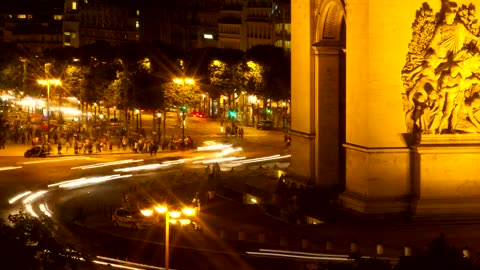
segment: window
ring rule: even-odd
[[[213,35],[211,34],[205,34],[203,35],[204,39],[213,39]]]
[[[139,16],[140,11],[138,10],[136,10],[136,15]]]
[[[75,1],[73,2],[72,3],[72,10],[76,10],[77,8],[77,2]]]
[[[17,17],[19,19],[26,19],[26,15],[24,14],[18,14]]]
[[[76,38],[76,33],[71,33],[72,40],[74,38]]]
[[[139,29],[140,27],[140,25],[139,21],[136,21],[136,28]]]
[[[54,15],[54,20],[62,20],[63,16],[64,15]]]

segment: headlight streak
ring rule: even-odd
[[[9,200],[9,203],[12,204],[16,202],[18,200],[32,193],[32,191],[27,191],[22,193],[18,195],[17,195]]]
[[[221,158],[206,160],[193,162],[194,164],[199,163],[205,164],[214,163],[233,161],[245,159],[245,157],[229,157],[227,158]]]
[[[21,166],[16,166],[18,167],[10,166],[8,167],[0,167],[0,171],[4,171],[9,170],[19,169],[23,167]]]
[[[283,250],[265,249],[259,249],[260,252],[270,252],[277,253],[294,254],[299,255],[318,256],[337,257],[345,258],[349,258],[349,255],[341,254],[331,254],[317,253],[305,252],[295,251]]]
[[[142,268],[127,268],[130,269],[152,269],[159,270],[164,269],[166,268],[154,266],[131,262],[125,261],[120,260],[112,258],[100,256],[96,256],[98,260],[96,260],[93,262],[101,264],[103,264],[107,262],[103,262],[99,261],[99,260],[103,260],[109,262],[122,263],[120,264],[133,265],[130,267],[144,267]]]
[[[32,216],[38,218],[39,216],[34,212],[32,207],[31,204],[27,203],[26,202],[25,207],[26,211]]]
[[[73,167],[70,169],[83,169],[81,170],[87,169],[103,167],[110,166],[125,164],[144,161],[143,159],[137,160],[128,159],[128,160],[115,161],[111,162],[101,163],[83,166]]]
[[[77,179],[64,181],[61,182],[48,185],[48,189],[49,188],[62,185],[63,184],[65,184],[73,182],[81,181],[86,179],[88,178],[83,178],[85,177]]]
[[[232,153],[241,151],[244,150],[240,147],[235,148],[229,147],[230,148],[223,149],[219,154],[220,156],[224,156]]]
[[[248,251],[246,252],[248,255],[261,256],[267,257],[288,258],[300,259],[317,260],[321,260],[342,261],[353,261],[353,259],[350,259],[347,254],[345,257],[330,256],[330,254],[316,254],[308,255],[298,254],[294,253],[294,254],[285,253],[263,252]]]
[[[51,217],[52,217],[52,214],[46,206],[47,205],[41,204],[39,206],[40,209],[46,216]]]
[[[31,164],[44,163],[55,162],[68,161],[75,160],[79,160],[92,159],[89,157],[63,157],[61,158],[55,158],[51,159],[34,161],[25,162],[19,163],[22,164]]]
[[[226,148],[232,147],[232,144],[215,144],[211,145],[202,147],[197,147],[197,151],[213,151],[222,150]]]
[[[116,174],[118,175],[113,175],[98,177],[88,178],[83,180],[72,182],[67,183],[59,185],[60,188],[76,188],[85,186],[93,184],[96,184],[116,179],[123,178],[127,178],[133,176],[131,175],[122,175]]]
[[[116,172],[126,172],[144,170],[152,170],[164,167],[167,167],[171,165],[165,164],[148,164],[150,165],[145,165],[134,167],[123,168],[113,170]]]
[[[27,204],[33,201],[37,198],[43,195],[49,191],[46,190],[40,190],[42,191],[38,191],[30,195],[23,200],[23,203],[26,204]]]
[[[274,155],[272,156],[264,157],[251,159],[247,159],[239,162],[239,163],[244,164],[257,162],[268,161],[283,159],[289,158],[292,156],[290,155],[281,156],[279,155]]]

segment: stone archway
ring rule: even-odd
[[[342,144],[345,140],[345,51],[346,42],[345,5],[341,0],[318,0],[305,3],[292,1],[292,14],[304,14],[308,9],[311,27],[307,37],[303,36],[305,33],[298,31],[296,37],[292,35],[292,44],[303,43],[296,48],[292,48],[292,65],[303,63],[309,65],[309,72],[301,74],[292,73],[292,145],[292,155],[291,172],[317,185],[327,187],[344,187],[344,157]],[[292,24],[304,24],[306,21],[301,22],[293,20],[304,20],[304,18],[292,16]]]

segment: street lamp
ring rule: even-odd
[[[141,112],[137,109],[135,110],[136,120],[136,131],[138,134],[139,126],[139,112]]]
[[[184,91],[185,91],[185,89],[186,85],[194,85],[195,83],[194,79],[190,78],[174,78],[173,81],[176,84],[181,85]],[[187,112],[186,106],[184,105],[182,105],[182,111],[181,109],[182,115],[182,150],[186,149],[185,148],[185,120]]]
[[[50,129],[50,113],[49,109],[50,103],[50,85],[61,85],[61,81],[57,79],[50,79],[46,80],[38,80],[37,82],[42,85],[46,85],[47,87],[47,130],[48,128],[47,134],[49,133]]]
[[[188,207],[184,207],[183,209],[177,210],[173,209],[169,209],[169,206],[163,205],[155,205],[154,210],[159,214],[165,214],[165,269],[168,270],[169,268],[169,231],[170,223],[174,224],[178,224],[181,226],[188,225],[192,222],[190,218],[198,213],[198,208]],[[152,209],[141,209],[141,214],[148,217],[154,214]]]
[[[157,113],[158,124],[157,129],[157,135],[158,139],[157,137],[158,144],[161,144],[161,134],[160,132],[161,128],[160,130],[161,122],[162,122],[161,119],[162,115],[161,113]]]

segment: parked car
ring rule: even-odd
[[[110,126],[116,127],[121,126],[122,122],[123,121],[119,118],[111,118],[110,121]]]
[[[273,128],[273,121],[269,120],[261,120],[257,125],[257,129],[262,129],[264,130]]]
[[[112,222],[114,227],[125,227],[135,229],[145,229],[150,227],[156,223],[154,217],[149,217],[142,215],[139,209],[135,208],[130,209],[128,208],[117,208],[112,215]]]
[[[36,145],[25,151],[24,156],[25,157],[27,158],[32,157],[45,157],[49,154],[48,147],[40,145]]]
[[[205,116],[206,115],[202,112],[195,112],[197,111],[193,112],[190,114],[192,117],[204,118]]]

